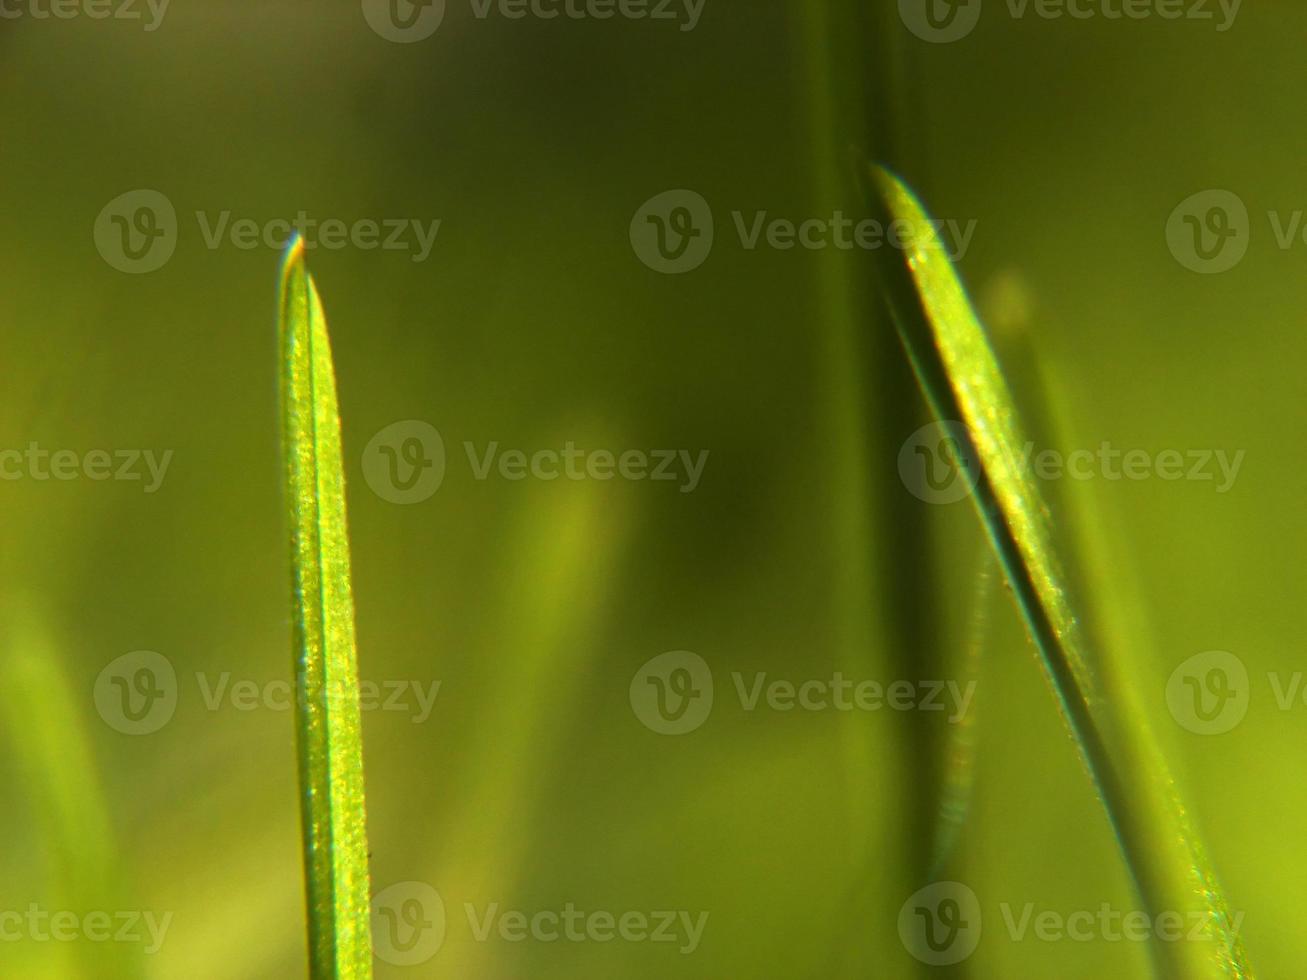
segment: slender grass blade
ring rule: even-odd
[[[361,729],[351,577],[337,393],[326,322],[317,289],[306,267],[303,244],[297,240],[288,251],[283,269],[280,304],[280,347],[284,466],[291,531],[295,665],[299,687],[296,710],[312,978],[371,978],[370,898]]]
[[[870,204],[886,227],[896,229],[904,251],[881,249],[877,268],[895,324],[930,406],[940,421],[961,423],[962,452],[976,485],[972,497],[1084,762],[1097,787],[1146,910],[1153,916],[1179,916],[1186,924],[1184,941],[1150,944],[1158,974],[1179,980],[1253,976],[1238,930],[1240,918],[1232,916],[1124,670],[1102,650],[1091,656],[1087,631],[1073,607],[1061,559],[1055,550],[1045,502],[1022,462],[1025,443],[1013,401],[987,337],[924,209],[904,184],[886,169],[873,166],[868,173]],[[1200,923],[1199,936],[1188,939],[1194,922]]]

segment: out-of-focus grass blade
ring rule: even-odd
[[[956,850],[971,807],[974,787],[977,749],[977,706],[973,700],[964,716],[950,727],[945,741],[943,773],[937,819],[932,840],[932,878],[940,878]],[[977,575],[977,583],[963,647],[959,656],[948,661],[958,674],[956,679],[961,689],[966,690],[974,684],[979,690],[989,627],[989,610],[993,595],[994,570],[992,553],[985,551]]]
[[[869,169],[870,204],[886,227],[897,228],[904,252],[882,249],[877,267],[895,323],[927,399],[939,420],[963,422],[967,444],[962,448],[975,481],[973,499],[1085,763],[1098,788],[1141,897],[1151,915],[1197,916],[1202,924],[1200,939],[1151,944],[1158,973],[1181,980],[1252,976],[1238,930],[1145,720],[1122,673],[1100,654],[1091,658],[1082,625],[1072,607],[1063,566],[1055,551],[1044,500],[1021,462],[1024,444],[1013,401],[985,333],[925,211],[901,181],[882,167]]]
[[[586,690],[585,679],[595,675],[604,615],[614,590],[629,520],[628,503],[619,495],[604,492],[602,484],[590,481],[570,486],[546,486],[525,510],[506,571],[503,613],[495,617],[494,643],[505,654],[490,665],[485,683],[495,693],[478,724],[477,753],[471,757],[459,793],[459,812],[446,832],[440,862],[440,879],[470,896],[511,894],[519,887],[529,862],[547,775],[564,744],[562,720],[576,718]],[[451,939],[441,949],[441,968],[450,977],[500,976],[503,966],[487,943]]]
[[[294,650],[299,692],[296,709],[307,893],[311,978],[371,978],[370,898],[361,729],[351,579],[340,430],[334,371],[325,318],[316,286],[306,268],[303,245],[298,239],[287,253],[282,275],[279,323],[284,465],[291,530],[294,620]]]
[[[0,605],[0,710],[11,758],[15,760],[21,783],[7,787],[9,797],[27,805],[44,846],[37,850],[48,859],[43,894],[15,895],[16,882],[8,882],[7,909],[25,908],[31,902],[84,915],[94,910],[129,909],[108,813],[86,727],[42,607],[29,596],[21,596]],[[84,939],[72,944],[30,941],[10,951],[4,976],[92,976],[110,978],[142,977],[146,971],[140,948],[124,943],[93,944]]]

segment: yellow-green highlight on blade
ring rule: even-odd
[[[963,423],[968,461],[976,467],[973,499],[1084,762],[1097,787],[1143,904],[1153,917],[1166,913],[1201,917],[1200,939],[1150,944],[1157,974],[1177,980],[1253,977],[1239,932],[1212,868],[1122,668],[1100,652],[1091,653],[1082,619],[1074,610],[1063,565],[1055,549],[1045,501],[1022,461],[1023,436],[1014,403],[987,337],[925,210],[901,180],[884,168],[872,166],[867,173],[869,204],[884,226],[898,228],[903,250],[881,249],[876,267],[887,304],[926,398],[939,421]]]
[[[311,978],[370,978],[372,958],[369,913],[370,893],[359,693],[340,427],[335,378],[325,316],[315,284],[306,267],[303,243],[297,239],[287,251],[282,274],[279,316],[279,347],[286,498],[290,520],[293,591],[293,649],[298,693],[296,709]]]

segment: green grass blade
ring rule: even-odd
[[[975,481],[973,499],[1086,766],[1096,784],[1145,907],[1151,915],[1197,916],[1204,926],[1200,940],[1151,944],[1159,974],[1185,980],[1223,977],[1252,978],[1238,931],[1218,884],[1122,668],[1101,653],[1091,659],[1084,626],[1072,607],[1066,574],[1055,550],[1044,501],[1021,461],[1024,443],[1014,404],[988,340],[922,206],[900,180],[881,167],[869,172],[871,206],[886,227],[900,229],[904,254],[883,248],[878,266],[888,304],[923,391],[939,419],[963,422],[968,443],[963,449]]]
[[[590,481],[570,486],[548,485],[526,505],[505,568],[503,606],[493,621],[494,646],[512,654],[488,662],[483,682],[495,695],[479,718],[475,741],[478,751],[467,760],[460,781],[457,813],[443,834],[439,878],[469,896],[513,894],[528,880],[551,765],[567,754],[565,729],[557,720],[580,717],[584,706],[585,679],[598,674],[605,615],[621,571],[622,543],[630,520],[625,499],[604,492],[604,484]],[[502,975],[502,954],[469,936],[449,938],[440,953],[442,977],[488,977]]]
[[[958,847],[971,808],[974,792],[978,743],[977,721],[979,709],[974,701],[964,716],[951,726],[944,740],[943,769],[936,821],[932,838],[931,878],[938,879],[943,876]],[[963,647],[956,655],[945,662],[964,691],[973,684],[982,691],[981,678],[989,629],[989,609],[993,596],[994,571],[992,553],[985,551],[977,575],[977,583]]]
[[[44,607],[28,596],[0,601],[0,727],[16,770],[16,782],[6,785],[8,805],[28,808],[40,844],[31,851],[45,866],[44,882],[38,890],[27,895],[18,881],[5,881],[10,909],[23,908],[33,899],[52,909],[84,915],[96,910],[130,909],[132,905],[112,831],[108,805],[103,793],[80,693],[70,679]],[[24,942],[7,948],[4,976],[92,976],[113,980],[144,977],[148,971],[140,947],[126,943],[92,943],[84,938],[74,943]]]
[[[296,242],[287,254],[282,277],[279,320],[285,477],[292,536],[294,647],[299,694],[296,710],[307,894],[311,978],[371,978],[370,898],[360,711],[340,429],[334,372],[325,318],[315,285],[306,267],[302,242]]]

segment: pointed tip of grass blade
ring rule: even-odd
[[[1202,917],[1204,942],[1151,944],[1159,973],[1188,980],[1221,977],[1252,978],[1241,936],[1174,786],[1143,713],[1133,707],[1132,691],[1114,675],[1109,657],[1090,655],[1086,634],[1074,610],[1041,493],[1022,463],[1024,446],[1014,402],[987,337],[924,208],[904,183],[884,167],[870,166],[865,172],[870,208],[886,227],[898,227],[904,253],[882,248],[875,257],[885,299],[926,398],[940,422],[962,422],[961,449],[975,482],[972,497],[1086,766],[1097,787],[1138,892],[1153,916],[1190,913]]]
[[[286,295],[291,278],[307,273],[305,258],[305,245],[302,237],[296,232],[291,236],[283,253],[281,265],[281,282],[282,296]]]
[[[1079,738],[1082,716],[1093,707],[1094,685],[1073,636],[1077,623],[1066,603],[1065,576],[1051,542],[1047,507],[1020,465],[1025,440],[1012,397],[987,336],[923,206],[904,182],[883,166],[869,168],[871,205],[887,227],[899,227],[904,247],[902,259],[894,250],[881,249],[877,266],[894,323],[928,402],[940,422],[962,422],[963,456],[976,481],[972,497],[1000,561],[1017,592],[1034,601],[1021,606],[1035,642],[1045,654],[1057,649],[1054,666],[1065,675],[1054,680]]]
[[[305,264],[303,242],[297,238],[289,245],[282,269],[279,317],[284,455],[293,572],[294,666],[299,687],[296,707],[312,977],[361,978],[371,977],[370,904],[359,692],[341,438],[334,368],[321,299]]]
[[[279,308],[278,324],[282,343],[283,370],[294,364],[290,357],[291,347],[298,339],[307,346],[309,334],[320,326],[325,338],[325,320],[315,283],[307,267],[305,243],[297,232],[291,238],[283,255],[280,273]]]

